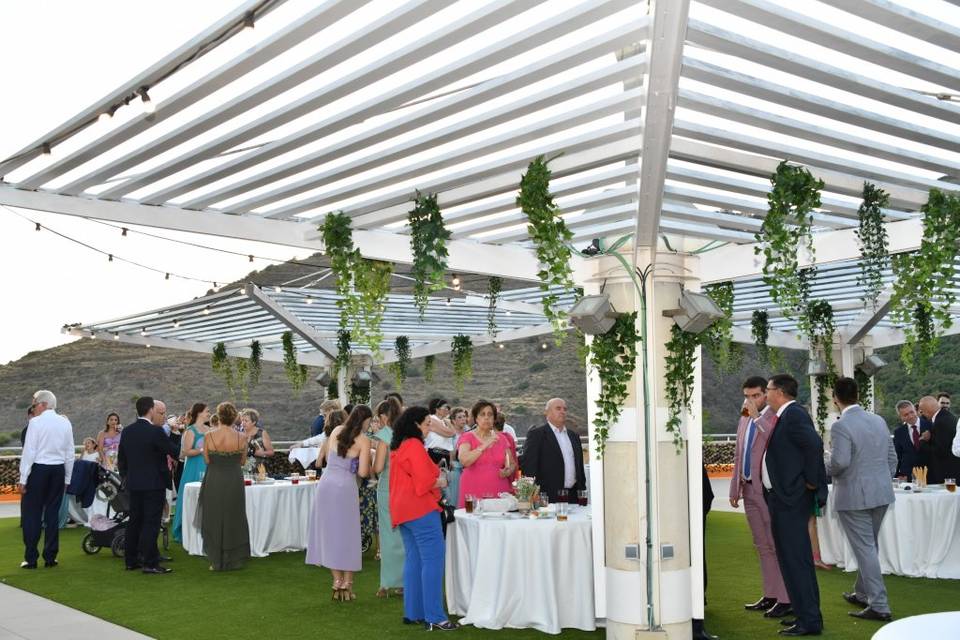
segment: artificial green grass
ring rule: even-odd
[[[251,560],[243,571],[211,573],[205,559],[186,555],[178,544],[171,545],[173,573],[162,577],[123,571],[123,561],[112,556],[107,548],[90,557],[79,549],[84,530],[77,529],[61,531],[60,566],[51,570],[21,571],[22,545],[16,518],[0,519],[0,581],[158,638],[255,638],[344,635],[359,637],[422,637],[423,629],[401,625],[402,605],[400,598],[376,599],[379,566],[372,558],[365,559],[364,570],[356,575],[354,587],[359,599],[350,603],[335,603],[330,600],[330,577],[328,571],[304,565],[304,553],[284,553]],[[713,513],[708,518],[709,583],[706,628],[724,640],[777,637],[778,623],[741,607],[760,595],[760,574],[745,518],[741,514]],[[895,617],[956,609],[959,581],[885,577]],[[852,587],[854,575],[836,570],[818,573],[825,624],[824,637],[848,640],[869,639],[881,625],[852,618],[846,612],[852,609],[839,595]],[[548,637],[534,630],[483,630],[468,626],[455,633],[464,638],[496,636],[505,640]],[[593,633],[565,630],[563,637],[599,640],[604,631]]]
[[[776,638],[780,626],[777,620],[764,619],[761,613],[745,611],[742,605],[757,600],[762,594],[759,565],[745,517],[741,513],[710,513],[707,520],[707,543],[709,575],[705,624],[708,631],[724,640],[763,638]],[[847,613],[857,609],[842,598],[843,591],[852,591],[856,575],[835,568],[829,571],[817,570],[824,627],[823,638],[850,640],[869,640],[882,625],[878,622],[857,620]],[[895,619],[919,614],[957,610],[960,581],[884,576],[890,602]]]

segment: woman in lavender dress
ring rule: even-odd
[[[351,413],[345,424],[333,430],[321,449],[320,460],[326,460],[327,465],[319,481],[308,527],[306,563],[330,568],[333,579],[333,599],[341,601],[353,600],[353,572],[361,570],[362,562],[359,499],[357,477],[366,478],[370,471],[371,442],[364,434],[372,418],[371,408],[359,404]]]

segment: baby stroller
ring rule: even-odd
[[[81,545],[84,552],[92,555],[97,553],[104,547],[109,547],[115,557],[123,557],[125,549],[125,530],[129,519],[129,496],[123,488],[121,478],[117,472],[100,467],[97,497],[107,503],[107,512],[105,516],[97,515],[90,519],[91,530],[83,539]],[[161,524],[162,545],[165,550],[169,548],[169,531],[166,524]]]

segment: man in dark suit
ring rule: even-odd
[[[897,460],[896,478],[913,481],[913,468],[918,467],[929,466],[929,453],[921,446],[922,442],[921,435],[929,429],[923,426],[914,406],[910,401],[904,400],[897,403],[896,407],[901,423],[894,431],[893,437]]]
[[[126,570],[142,569],[143,573],[154,574],[170,573],[172,569],[161,566],[157,540],[160,528],[166,489],[170,479],[170,472],[166,456],[179,457],[180,435],[173,430],[168,437],[162,427],[155,424],[157,420],[157,407],[152,397],[140,397],[136,403],[138,420],[122,430],[119,446],[117,464],[130,498],[130,520],[126,528],[125,549]]]
[[[553,398],[546,404],[545,413],[547,424],[535,427],[527,433],[521,464],[524,476],[534,477],[542,492],[547,494],[551,501],[556,501],[560,490],[565,488],[569,493],[586,489],[586,483],[581,442],[578,435],[565,427],[567,409],[565,401],[559,398]]]
[[[940,403],[932,396],[926,396],[920,400],[920,412],[930,420],[933,426],[929,431],[921,434],[921,449],[929,453],[930,463],[927,482],[931,484],[942,484],[945,478],[960,478],[960,459],[952,454],[952,444],[957,431],[957,417],[947,409],[941,407]]]
[[[798,382],[788,374],[778,374],[768,381],[767,398],[770,408],[776,412],[777,418],[762,461],[762,479],[771,520],[771,526],[778,560],[796,619],[795,624],[780,631],[780,635],[789,636],[820,635],[823,626],[819,593],[808,529],[808,523],[816,501],[824,506],[827,497],[826,474],[823,458],[823,443],[808,413],[796,401]]]

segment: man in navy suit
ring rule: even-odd
[[[822,442],[809,415],[796,401],[799,383],[790,375],[780,374],[769,379],[767,390],[767,402],[777,417],[762,462],[762,479],[771,520],[771,527],[779,563],[796,619],[795,624],[780,631],[780,635],[789,636],[821,635],[823,625],[818,585],[813,562],[812,546],[808,532],[808,521],[814,510],[814,503],[826,504],[827,491]]]
[[[906,480],[913,480],[912,470],[916,467],[929,466],[929,453],[923,445],[922,434],[930,428],[923,425],[914,406],[910,401],[904,400],[897,403],[896,407],[901,423],[894,431],[893,437],[897,460],[897,466],[896,477]]]
[[[580,436],[565,427],[567,409],[565,401],[559,398],[550,399],[545,408],[546,424],[532,429],[528,432],[521,462],[524,476],[534,477],[542,493],[546,493],[551,501],[556,501],[560,490],[565,488],[575,497],[577,491],[587,489]]]
[[[920,400],[919,411],[930,420],[932,427],[928,432],[921,434],[921,449],[929,452],[930,460],[928,479],[929,484],[942,484],[945,478],[960,478],[960,459],[952,454],[952,444],[957,432],[958,418],[931,396],[926,396]]]
[[[168,573],[173,570],[159,565],[160,557],[157,542],[165,499],[165,493],[170,477],[167,456],[178,457],[180,450],[180,434],[174,431],[168,436],[162,427],[155,424],[158,420],[157,407],[163,405],[150,397],[140,397],[135,404],[139,419],[122,430],[117,459],[119,473],[123,479],[130,498],[130,520],[126,528],[125,547],[126,570],[142,569],[143,573],[152,574]]]

